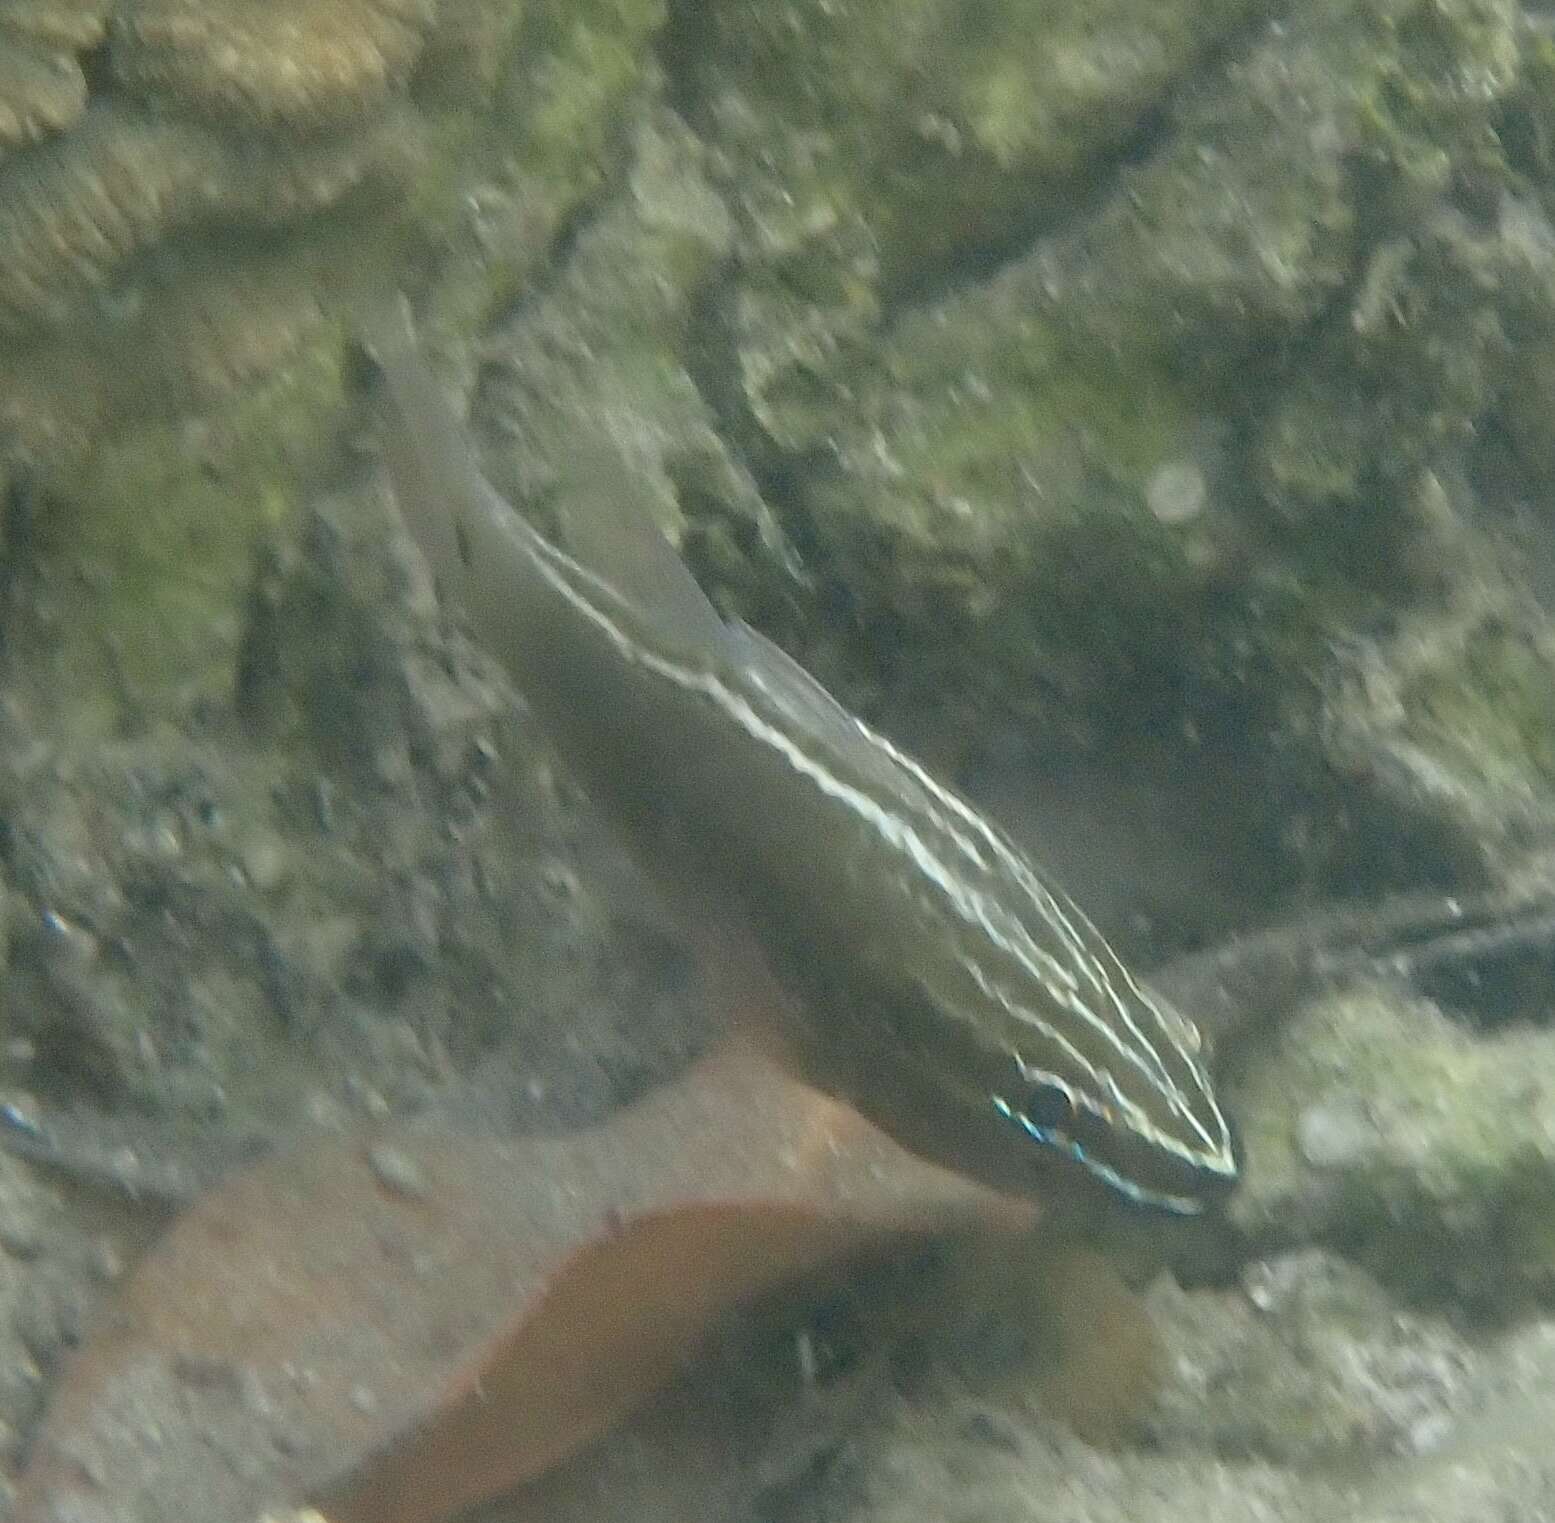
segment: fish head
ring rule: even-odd
[[[1115,959],[1097,957],[1093,949],[1061,1024],[1006,1001],[999,1024],[1005,1033],[1003,1073],[991,1086],[991,1107],[1021,1140],[1069,1162],[1131,1202],[1177,1214],[1199,1214],[1229,1194],[1240,1173],[1239,1149],[1233,1129],[1214,1094],[1196,1027],[1161,997],[1133,980]]]

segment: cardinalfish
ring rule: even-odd
[[[444,595],[461,604],[478,638],[509,671],[560,755],[597,802],[646,851],[701,879],[705,903],[738,904],[779,982],[793,992],[783,1018],[811,1081],[843,1098],[915,1150],[998,1188],[1040,1193],[1055,1172],[1099,1181],[1130,1201],[1182,1214],[1200,1212],[1231,1188],[1239,1170],[1231,1131],[1213,1093],[1197,1027],[1134,977],[1079,908],[970,802],[845,708],[801,666],[751,627],[720,615],[651,516],[624,460],[587,459],[569,482],[564,549],[534,527],[485,480],[460,420],[421,358],[404,303],[365,335],[383,377],[390,415],[384,446],[395,498]]]

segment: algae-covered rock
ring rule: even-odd
[[[694,91],[695,119],[731,155],[730,176],[759,263],[783,283],[841,288],[851,279],[871,284],[870,269],[847,270],[836,256],[854,245],[871,258],[885,289],[897,289],[949,271],[1028,228],[1070,191],[1075,177],[1138,133],[1173,82],[1255,8],[1245,0],[1139,6],[1122,1],[963,5],[950,0],[871,1],[846,7],[810,0],[783,9],[723,3],[686,13],[668,39],[669,57]]]
[[[1523,597],[1489,595],[1455,608],[1421,615],[1404,623],[1386,640],[1356,643],[1335,666],[1326,705],[1324,752],[1337,771],[1366,778],[1379,794],[1434,817],[1493,863],[1509,845],[1526,850],[1555,835],[1555,629],[1538,605]]]
[[[1136,163],[1107,165],[1107,124],[1082,112],[1058,154],[1100,167],[1102,193],[1035,249],[1026,298],[1072,327],[1078,349],[1099,347],[1134,362],[1170,363],[1202,390],[1254,355],[1271,379],[1283,372],[1278,345],[1296,341],[1354,279],[1356,260],[1399,219],[1406,224],[1450,186],[1455,165],[1479,161],[1493,137],[1494,110],[1516,85],[1520,55],[1515,7],[1501,0],[1441,6],[1391,0],[1384,4],[1317,3],[1226,51],[1224,64],[1185,75],[1166,121],[1150,134]],[[847,372],[834,334],[807,331],[794,318],[825,306],[816,275],[770,302],[771,345],[760,344],[762,297],[748,297],[742,321],[754,340],[742,346],[758,417],[770,375],[794,369],[796,391],[807,370]],[[914,210],[914,223],[954,230],[965,241],[966,218]],[[790,205],[803,208],[808,181],[797,171],[782,183]],[[1036,142],[1048,117],[1034,99],[1026,117]],[[1213,40],[1215,17],[1202,18],[1194,51]],[[849,265],[840,255],[828,285],[843,288]],[[836,212],[815,221],[828,230],[841,220]],[[769,272],[784,268],[770,254],[762,263]],[[1151,7],[1146,25],[1171,14]],[[1108,30],[1087,30],[1098,47]],[[923,177],[925,196],[942,182]],[[792,354],[781,351],[786,328]]]
[[[757,232],[725,314],[730,351],[721,379],[737,381],[743,407],[731,417],[779,472],[850,616],[935,691],[973,682],[1041,715],[1051,704],[1101,704],[1101,723],[1153,724],[1157,696],[1189,690],[1220,711],[1292,676],[1298,698],[1277,721],[1297,733],[1313,724],[1310,672],[1353,621],[1367,619],[1412,579],[1439,577],[1444,543],[1417,512],[1421,471],[1456,466],[1497,398],[1506,331],[1554,311],[1545,278],[1500,230],[1477,225],[1453,203],[1467,177],[1492,175],[1495,115],[1517,88],[1524,40],[1515,7],[1500,0],[1441,5],[1392,0],[1371,5],[1311,4],[1272,27],[1250,28],[1180,89],[1127,164],[1107,161],[1105,133],[1063,139],[1101,174],[1094,199],[988,279],[896,307],[868,261],[884,252],[850,232],[820,126],[802,169],[771,159],[793,221],[753,214],[743,186],[734,201]],[[767,115],[732,110],[746,95],[708,87],[702,120],[724,146]],[[817,113],[845,89],[822,62],[796,110]],[[777,46],[780,61],[807,56],[803,32]],[[953,675],[936,663],[950,647],[965,653]],[[716,48],[704,76],[725,80]]]
[[[1214,467],[1214,450],[1189,397],[1160,370],[1072,341],[1044,314],[1031,308],[1019,278],[996,282],[903,321],[881,347],[848,375],[847,412],[814,423],[828,434],[833,459],[803,482],[804,508],[826,568],[865,625],[895,625],[915,648],[918,682],[948,692],[969,674],[1006,694],[1019,711],[1023,691],[1040,708],[1043,694],[1128,682],[1130,671],[1188,623],[1200,576],[1203,518],[1167,525],[1149,508],[1149,487],[1163,469]],[[938,663],[954,660],[959,677]]]
[[[681,414],[707,415],[683,367],[682,354],[690,338],[696,296],[730,246],[731,230],[727,211],[704,177],[704,150],[672,114],[647,115],[632,134],[630,167],[619,192],[581,232],[556,286],[527,307],[491,344],[494,362],[483,379],[478,420],[539,454],[529,472],[566,461],[571,436],[593,416],[596,426],[617,434],[627,449],[673,431]],[[522,461],[508,472],[514,489],[530,495],[538,483],[524,479]]]
[[[1555,313],[1555,269],[1550,250],[1526,239],[1526,219],[1514,207],[1487,229],[1450,208],[1424,221],[1407,237],[1381,243],[1367,254],[1360,282],[1345,298],[1345,320],[1323,331],[1309,351],[1305,367],[1281,386],[1260,422],[1248,463],[1261,492],[1283,518],[1311,532],[1333,534],[1356,520],[1381,525],[1401,516],[1403,532],[1410,532],[1408,501],[1422,470],[1454,470],[1475,447],[1479,431],[1505,405],[1511,418],[1525,417],[1531,389],[1508,379],[1537,365],[1542,337]]]
[[[1119,149],[1151,138],[1154,117],[1171,88],[1253,9],[1240,0],[1201,5],[1069,4],[964,6],[923,0],[904,7],[873,1],[857,6],[806,5],[780,13],[739,5],[713,7],[711,29],[671,28],[666,54],[691,83],[690,120],[714,143],[741,232],[741,276],[722,302],[732,353],[728,364],[751,416],[781,450],[809,450],[825,441],[827,420],[850,413],[852,363],[902,304],[977,279],[992,261],[1087,202],[1109,178]]]
[[[1237,1088],[1235,1109],[1243,1120],[1248,1163],[1246,1181],[1232,1208],[1236,1222],[1258,1237],[1277,1242],[1336,1240],[1363,1256],[1375,1272],[1412,1292],[1500,1297],[1550,1281],[1555,1231],[1555,1038],[1541,1028],[1515,1028],[1478,1036],[1451,1022],[1437,1006],[1381,986],[1365,986],[1315,1000],[1293,1016]]]
[[[1477,163],[1493,141],[1494,111],[1518,84],[1520,55],[1517,7],[1502,0],[1424,3],[1419,0],[1316,0],[1228,53],[1225,64],[1194,79],[1177,99],[1159,150],[1123,176],[1125,190],[1058,244],[1046,268],[1053,304],[1086,332],[1107,336],[1126,350],[1162,354],[1200,382],[1217,380],[1248,359],[1272,377],[1285,371],[1279,346],[1307,332],[1335,297],[1355,282],[1355,261],[1399,227],[1407,228],[1452,186],[1455,166]]]
[[[245,390],[219,421],[146,425],[119,441],[106,441],[94,452],[67,495],[39,515],[38,546],[66,572],[58,578],[53,637],[43,658],[71,699],[74,724],[84,730],[109,729],[124,698],[153,696],[174,707],[228,692],[245,587],[261,534],[279,526],[294,509],[298,482],[317,472],[332,441],[331,421],[340,399],[340,338],[316,313],[309,335],[273,334],[280,342],[308,338],[252,390]]]
[[[70,670],[86,714],[102,718],[120,701],[157,710],[219,695],[257,535],[287,520],[329,467],[346,412],[346,314],[355,303],[380,301],[435,262],[440,308],[466,328],[507,298],[561,228],[620,162],[624,123],[653,66],[645,44],[662,18],[661,3],[543,7],[505,0],[272,7],[245,3],[224,10],[155,3],[123,8],[84,112],[0,163],[0,222],[11,252],[0,275],[0,413],[13,482],[25,483],[59,600],[51,614],[66,633],[56,670]],[[86,575],[94,592],[76,603]]]
[[[1250,1263],[1234,1289],[1187,1295],[1167,1279],[1151,1289],[1150,1305],[1175,1355],[1173,1378],[1165,1381],[1145,1424],[1154,1439],[1169,1451],[1209,1443],[1221,1454],[1307,1468],[1340,1465],[1377,1453],[1419,1453],[1434,1448],[1472,1401],[1471,1375],[1477,1353],[1443,1315],[1406,1311],[1364,1272],[1329,1253],[1307,1250]]]

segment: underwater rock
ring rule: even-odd
[[[963,6],[938,0],[839,7],[816,0],[780,14],[755,7],[716,7],[708,27],[668,32],[666,52],[695,87],[689,120],[716,147],[719,178],[739,227],[739,271],[720,303],[730,367],[758,449],[801,456],[830,447],[832,426],[856,417],[854,386],[894,316],[970,284],[1106,194],[1120,158],[1155,140],[1157,114],[1193,67],[1249,14],[1243,0],[1217,0],[1208,5],[1059,4],[1046,7],[1039,28],[1020,4],[986,4],[970,22]],[[1040,413],[1047,399],[1022,397],[1015,405]]]
[[[1454,165],[1473,161],[1491,138],[1495,108],[1516,89],[1523,56],[1517,7],[1508,0],[1452,0],[1435,6],[1400,0],[1364,6],[1324,1],[1301,7],[1278,25],[1251,31],[1247,44],[1185,84],[1157,150],[1126,170],[1096,215],[1054,239],[1040,259],[1048,308],[1090,339],[1161,359],[1202,386],[1250,360],[1278,380],[1276,344],[1296,341],[1356,279],[1355,261],[1396,227],[1409,228],[1450,192]]]
[[[1511,1304],[1555,1279],[1555,1142],[1555,1034],[1526,1025],[1480,1034],[1450,1020],[1437,1005],[1377,983],[1312,1000],[1291,1019],[1237,1087],[1236,1109],[1245,1122],[1247,1165],[1245,1184],[1231,1206],[1232,1218],[1257,1241],[1273,1244],[1339,1240],[1379,1278],[1413,1296],[1442,1295],[1493,1305]]]
[[[310,129],[360,116],[408,77],[436,14],[436,0],[232,0],[214,5],[205,0],[134,0],[116,16],[109,56],[116,79],[137,93],[228,124],[245,120],[267,127],[285,125]]]
[[[1201,637],[1219,635],[1205,601],[1238,538],[1220,488],[1216,415],[1148,357],[1076,339],[1033,298],[1031,263],[1023,261],[941,299],[909,308],[869,341],[809,353],[814,332],[790,328],[793,364],[752,399],[754,416],[790,474],[783,478],[814,569],[844,617],[847,643],[838,654],[853,680],[887,686],[904,708],[945,715],[948,730],[965,734],[964,713],[974,709],[1047,739],[1119,722],[1149,727],[1138,708],[1183,687],[1179,669],[1216,659]],[[1206,488],[1199,512],[1171,523],[1150,509],[1149,489],[1164,466],[1201,471]]]
[[[1287,376],[1255,429],[1248,460],[1253,483],[1280,520],[1300,530],[1334,525],[1348,516],[1349,533],[1393,534],[1404,551],[1397,568],[1412,580],[1440,585],[1452,580],[1462,542],[1435,536],[1419,511],[1420,484],[1435,472],[1448,481],[1482,469],[1475,457],[1486,428],[1508,429],[1527,457],[1526,408],[1538,405],[1535,373],[1542,334],[1555,316],[1555,246],[1526,237],[1527,221],[1510,213],[1483,226],[1453,206],[1441,205],[1415,223],[1408,236],[1386,239],[1365,252],[1358,278],[1339,296],[1345,316],[1317,334],[1301,368]]]
[[[72,51],[78,51],[98,45],[105,36],[108,18],[117,0],[0,0],[0,29],[37,43]]]
[[[824,0],[806,0],[783,9],[719,4],[672,23],[665,52],[693,101],[692,122],[728,154],[726,187],[741,214],[753,280],[778,301],[784,291],[842,310],[855,303],[865,308],[882,293],[934,282],[1025,232],[1076,193],[1072,183],[1137,133],[1177,78],[1253,10],[1246,0],[1138,5],[1125,0],[1049,3],[1036,26],[1026,5],[990,0],[970,16],[959,0],[915,0],[905,5],[874,0],[841,8]]]
[[[99,44],[105,32],[107,14],[114,0],[0,0],[0,161],[16,149],[64,131],[80,118],[88,105],[87,81],[75,53]]]
[[[1186,1294],[1167,1278],[1152,1288],[1148,1301],[1172,1353],[1173,1379],[1165,1382],[1143,1424],[1151,1439],[1167,1452],[1211,1446],[1220,1455],[1312,1469],[1427,1451],[1472,1406],[1476,1351],[1443,1314],[1406,1310],[1361,1270],[1332,1254],[1305,1250],[1247,1264],[1236,1289]]]
[[[1411,1310],[1332,1254],[1301,1253],[1252,1267],[1241,1289],[1191,1292],[1163,1283],[1147,1297],[1168,1352],[1166,1388],[1142,1423],[1143,1441],[1108,1450],[1087,1446],[1048,1421],[1030,1419],[1008,1395],[938,1380],[890,1390],[809,1468],[771,1488],[786,1501],[801,1498],[800,1516],[844,1517],[852,1523],[911,1523],[924,1517],[1003,1518],[1039,1516],[1051,1523],[1245,1523],[1252,1517],[1267,1523],[1481,1523],[1492,1517],[1543,1518],[1555,1497],[1555,1480],[1544,1447],[1555,1402],[1555,1325],[1537,1318],[1509,1333],[1467,1337],[1446,1314]],[[541,1514],[547,1523],[587,1523],[600,1491],[581,1482]],[[706,1506],[672,1513],[708,1520],[743,1513]],[[706,1442],[707,1420],[684,1443]]]
[[[1340,774],[1365,780],[1377,797],[1434,824],[1443,850],[1455,852],[1471,871],[1494,866],[1501,851],[1546,847],[1555,835],[1555,626],[1539,604],[1498,576],[1470,545],[1457,552],[1464,567],[1482,564],[1485,574],[1448,608],[1427,608],[1401,621],[1382,639],[1357,639],[1331,663],[1324,699],[1322,736],[1326,760]]]
[[[85,78],[74,59],[65,54],[40,50],[21,40],[9,38],[0,30],[0,125],[0,158],[11,149],[60,132],[79,118],[86,108],[87,92]]]
[[[1244,7],[1054,7],[1038,37],[1017,8],[987,7],[976,26],[937,31],[950,12],[926,0],[906,20],[895,8],[815,6],[818,15],[792,30],[761,12],[731,7],[687,67],[704,91],[692,120],[729,156],[728,193],[741,221],[746,267],[726,316],[749,408],[782,449],[814,447],[836,412],[846,417],[858,358],[896,308],[977,279],[989,262],[983,244],[1030,263],[1028,302],[1062,324],[1079,352],[1103,350],[1203,388],[1248,359],[1268,369],[1354,278],[1356,257],[1395,219],[1405,225],[1450,188],[1456,166],[1479,165],[1494,144],[1494,112],[1516,89],[1523,55],[1517,7],[1506,0],[1306,6],[1270,28],[1252,26],[1216,54]]]
[[[844,152],[815,122],[810,159],[773,159],[727,192],[744,261],[719,312],[725,349],[701,373],[739,392],[723,419],[781,488],[850,643],[842,651],[858,682],[891,690],[910,672],[906,705],[982,704],[1045,742],[1066,730],[1105,757],[1117,739],[1181,729],[1251,738],[1251,752],[1227,770],[1266,775],[1270,813],[1248,825],[1305,854],[1295,871],[1368,882],[1449,881],[1517,819],[1508,793],[1472,819],[1453,790],[1411,786],[1379,746],[1345,769],[1342,702],[1329,702],[1352,648],[1423,595],[1462,607],[1507,578],[1478,488],[1509,419],[1525,459],[1547,450],[1547,380],[1534,385],[1555,316],[1555,279],[1544,219],[1501,209],[1518,182],[1497,147],[1502,119],[1533,93],[1523,80],[1544,50],[1509,0],[1387,0],[1372,7],[1319,2],[1243,32],[1189,73],[1132,152],[1099,161],[1086,201],[1025,236],[1018,254],[989,273],[978,260],[893,298],[878,266],[889,256],[839,210],[848,182],[825,155]],[[731,85],[714,49],[696,124],[740,166],[743,137],[769,120],[755,86]],[[762,38],[785,67],[809,44],[818,55],[788,110],[820,113],[849,63],[826,52],[827,22],[815,37]],[[1204,482],[1190,515],[1159,515],[1151,493],[1168,469]],[[1380,822],[1376,838],[1347,841],[1335,818],[1355,806]],[[1497,486],[1499,504],[1536,522],[1515,479]],[[762,174],[790,196],[753,201]]]
[[[96,106],[77,130],[0,172],[0,237],[8,251],[0,278],[0,335],[22,336],[71,319],[89,296],[104,289],[131,258],[177,232],[203,221],[274,226],[327,208],[374,173],[403,169],[415,142],[407,119],[389,116],[368,133],[318,139],[281,152],[228,139],[192,122],[146,114],[123,106]]]
[[[684,362],[696,326],[698,294],[732,248],[733,228],[725,204],[709,182],[706,151],[681,120],[667,110],[648,111],[632,132],[633,162],[625,188],[577,236],[564,273],[490,337],[472,406],[473,422],[490,444],[486,456],[494,481],[516,501],[547,492],[576,451],[578,439],[604,428],[652,485],[654,508],[673,539],[694,541],[694,552],[724,585],[777,604],[784,590],[769,573],[790,563],[775,516],[717,428],[719,420]]]

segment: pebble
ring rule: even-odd
[[[122,1278],[125,1268],[124,1258],[117,1244],[105,1236],[100,1236],[93,1243],[91,1252],[90,1265],[93,1274],[101,1283],[112,1284]]]
[[[239,854],[242,870],[249,884],[261,893],[270,893],[280,886],[287,877],[290,864],[286,844],[277,833],[270,832],[257,832],[242,843]]]
[[[1207,502],[1208,489],[1203,470],[1190,458],[1166,462],[1153,472],[1146,486],[1146,501],[1152,515],[1163,524],[1174,525],[1188,522],[1202,513]]]
[[[410,1199],[423,1199],[427,1192],[425,1179],[416,1163],[404,1152],[388,1144],[374,1144],[368,1154],[369,1165],[380,1184],[394,1193]]]
[[[1311,1167],[1330,1170],[1353,1165],[1376,1142],[1376,1127],[1360,1102],[1347,1098],[1336,1098],[1308,1106],[1297,1120],[1297,1146],[1303,1158]]]
[[[1449,1413],[1435,1412],[1422,1417],[1412,1424],[1406,1437],[1409,1453],[1422,1456],[1438,1453],[1447,1446],[1456,1428],[1455,1420]]]

